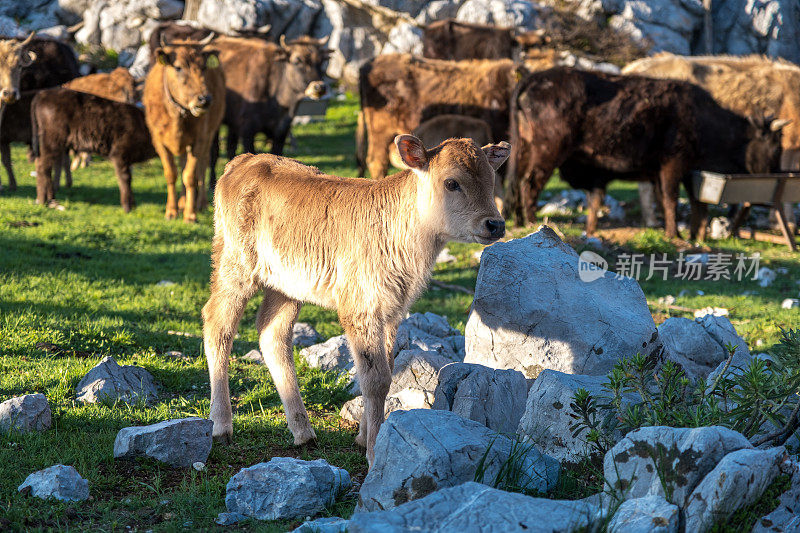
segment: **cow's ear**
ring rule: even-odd
[[[412,169],[423,170],[427,170],[428,166],[428,157],[424,146],[421,140],[412,135],[406,134],[395,137],[395,144],[397,148],[399,156],[405,165]]]
[[[486,156],[491,167],[496,171],[506,160],[510,156],[511,145],[507,142],[503,141],[497,144],[489,144],[481,148]]]
[[[217,50],[206,50],[204,52],[205,60],[205,64],[207,68],[211,69],[215,69],[220,66],[219,53]]]
[[[168,53],[162,48],[157,48],[155,51],[156,58],[158,62],[162,65],[170,65],[174,59],[172,53]]]
[[[25,67],[30,66],[36,59],[38,55],[34,52],[29,50],[25,51],[21,54],[20,62],[20,66]]]

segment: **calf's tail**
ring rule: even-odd
[[[37,114],[36,112],[37,106],[37,97],[32,102],[30,111],[31,115],[31,136],[32,134],[31,143],[31,151],[34,158],[38,158],[40,154]]]

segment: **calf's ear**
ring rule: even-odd
[[[423,170],[427,170],[428,166],[428,157],[424,146],[421,140],[412,135],[406,134],[395,137],[395,144],[397,148],[399,156],[405,165],[412,169]]]
[[[483,147],[482,149],[486,156],[491,167],[496,171],[506,160],[510,154],[511,147],[509,143],[505,141],[503,141],[497,144],[489,144]]]
[[[38,55],[34,52],[29,50],[22,53],[21,55],[20,66],[25,67],[30,66],[36,59]]]
[[[162,48],[157,48],[155,51],[155,55],[158,62],[162,65],[167,65],[171,64],[173,59],[172,54],[167,52]]]

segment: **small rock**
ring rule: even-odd
[[[83,402],[92,403],[103,401],[120,401],[131,402],[141,400],[147,402],[156,399],[158,394],[152,375],[145,369],[135,366],[120,366],[113,357],[106,356],[94,367],[87,374],[78,384],[76,388],[76,399]]]
[[[443,488],[416,500],[389,509],[370,512],[356,512],[348,523],[347,530],[351,533],[397,533],[413,531],[454,531],[492,533],[499,533],[524,531],[535,533],[555,532],[572,533],[587,531],[598,517],[599,509],[584,502],[533,498],[522,494],[506,492],[473,482],[466,482],[453,487]]]
[[[731,228],[730,221],[724,217],[713,217],[710,223],[709,230],[709,237],[713,240],[720,240],[729,238],[731,235]]]
[[[242,360],[250,361],[250,362],[258,364],[264,364],[264,360],[259,350],[254,349],[251,350],[241,357]]]
[[[339,494],[348,490],[352,484],[347,470],[332,466],[322,459],[307,461],[286,457],[274,457],[269,462],[261,463],[241,470],[227,483],[225,503],[229,513],[238,513],[261,520],[297,519],[315,515],[334,502]]]
[[[676,300],[676,298],[672,295],[666,295],[668,296],[661,297],[658,299],[658,303],[665,305],[671,305],[675,304]]]
[[[300,351],[300,356],[304,358],[309,365],[315,368],[320,368],[326,371],[336,371],[350,375],[352,379],[355,379],[356,371],[352,357],[350,353],[345,335],[333,337],[322,343],[305,348]]]
[[[80,501],[88,499],[89,495],[88,481],[81,477],[74,467],[58,464],[30,474],[18,488],[19,492],[44,499],[51,498],[64,501]]]
[[[786,298],[788,299],[784,299],[781,305],[782,309],[789,309],[796,308],[800,307],[800,299]]]
[[[707,476],[702,480],[689,497],[684,510],[685,520],[685,531],[707,531],[718,521],[725,521],[738,510],[754,503],[780,472],[779,467],[786,457],[786,450],[782,446],[768,450],[746,449],[735,451],[725,456]]]
[[[443,248],[439,254],[436,259],[436,264],[445,263],[449,263],[456,262],[457,258],[451,254],[447,248]]]
[[[132,458],[142,456],[147,456],[177,467],[190,467],[196,462],[204,463],[207,459],[212,447],[212,434],[213,422],[207,419],[191,417],[182,419],[170,420],[147,426],[129,427],[121,429],[116,437],[114,444],[114,458]]]
[[[777,276],[776,272],[767,267],[761,267],[758,271],[756,277],[758,281],[759,286],[763,288],[769,287],[775,280]]]
[[[442,367],[439,371],[432,408],[448,410],[470,420],[474,420],[502,434],[514,434],[524,412],[528,390],[527,382],[523,373],[512,370],[497,370],[480,365],[464,363],[451,363]]]
[[[239,513],[220,512],[215,520],[215,523],[221,526],[227,526],[235,524],[243,521],[248,519],[249,517]]]
[[[596,237],[589,237],[585,239],[584,244],[593,248],[601,250],[604,248],[602,240]]]
[[[51,409],[45,396],[40,393],[15,397],[0,403],[0,431],[4,432],[13,431],[24,433],[31,431],[42,431],[51,428]]]
[[[737,450],[754,448],[742,434],[730,429],[717,426],[694,428],[675,428],[663,426],[652,426],[635,430],[629,433],[607,453],[604,459],[604,477],[609,491],[619,493],[628,498],[637,498],[654,494],[666,497],[662,476],[671,490],[669,501],[683,508],[692,492],[709,472],[713,470],[724,456]]]
[[[197,461],[192,464],[192,467],[197,471],[203,471],[205,468],[205,463],[201,462],[202,461]]]
[[[708,334],[701,324],[695,321],[679,317],[673,317],[668,319],[659,326],[658,331],[665,348],[666,358],[680,365],[691,380],[705,379],[722,362],[727,358],[727,352],[712,336]]]
[[[725,308],[713,307],[707,307],[700,309],[696,310],[694,313],[695,318],[701,318],[707,316],[707,315],[721,317],[728,316],[729,310]]]
[[[677,533],[679,525],[679,507],[668,502],[661,496],[655,495],[626,500],[620,505],[608,526],[608,531],[613,532],[640,533]]]
[[[303,348],[311,346],[320,341],[320,335],[310,324],[302,322],[296,322],[293,326],[293,337],[292,341],[293,345]]]
[[[156,285],[160,287],[168,287],[177,285],[177,283],[173,281],[169,280],[160,280]]]
[[[484,249],[481,249],[474,252],[473,251],[472,258],[480,262]]]
[[[434,491],[474,480],[478,465],[485,459],[484,482],[490,484],[494,482],[503,464],[507,464],[511,453],[515,451],[520,487],[545,492],[554,487],[559,475],[560,465],[555,459],[542,454],[532,445],[517,443],[472,420],[468,420],[448,411],[418,409],[393,412],[382,425],[376,440],[374,462],[361,487],[358,511],[369,511],[392,508],[408,501],[419,499]]]
[[[697,254],[687,254],[685,257],[685,263],[694,263],[707,264],[709,260],[709,253],[699,253]]]
[[[349,521],[339,517],[325,517],[311,521],[307,521],[291,532],[293,533],[347,533]]]

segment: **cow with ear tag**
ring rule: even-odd
[[[256,318],[260,347],[284,406],[288,426],[298,446],[316,438],[300,395],[292,354],[292,328],[304,301],[336,310],[352,351],[366,405],[356,442],[366,447],[368,461],[373,464],[375,439],[384,417],[384,406],[391,379],[394,340],[399,323],[426,286],[438,254],[448,241],[491,243],[504,236],[505,224],[493,201],[495,171],[511,153],[509,143],[489,144],[482,148],[469,139],[449,139],[429,150],[413,135],[399,135],[394,142],[407,169],[379,181],[330,176],[291,159],[265,154],[243,154],[230,161],[216,187],[210,297],[203,310],[203,333],[211,384],[211,414],[214,438],[229,441],[234,431],[228,381],[228,357],[245,307],[250,298],[262,291],[264,297]]]
[[[196,222],[196,211],[204,209],[207,203],[204,182],[205,171],[208,166],[211,145],[223,118],[225,106],[225,81],[217,50],[205,47],[214,38],[212,34],[202,41],[179,41],[172,43],[163,42],[154,52],[157,59],[145,81],[143,99],[148,127],[151,133],[154,146],[161,160],[167,182],[167,195],[166,218],[177,218],[178,204],[175,188],[177,173],[175,157],[186,157],[182,178],[186,193],[183,214],[184,222]]]

